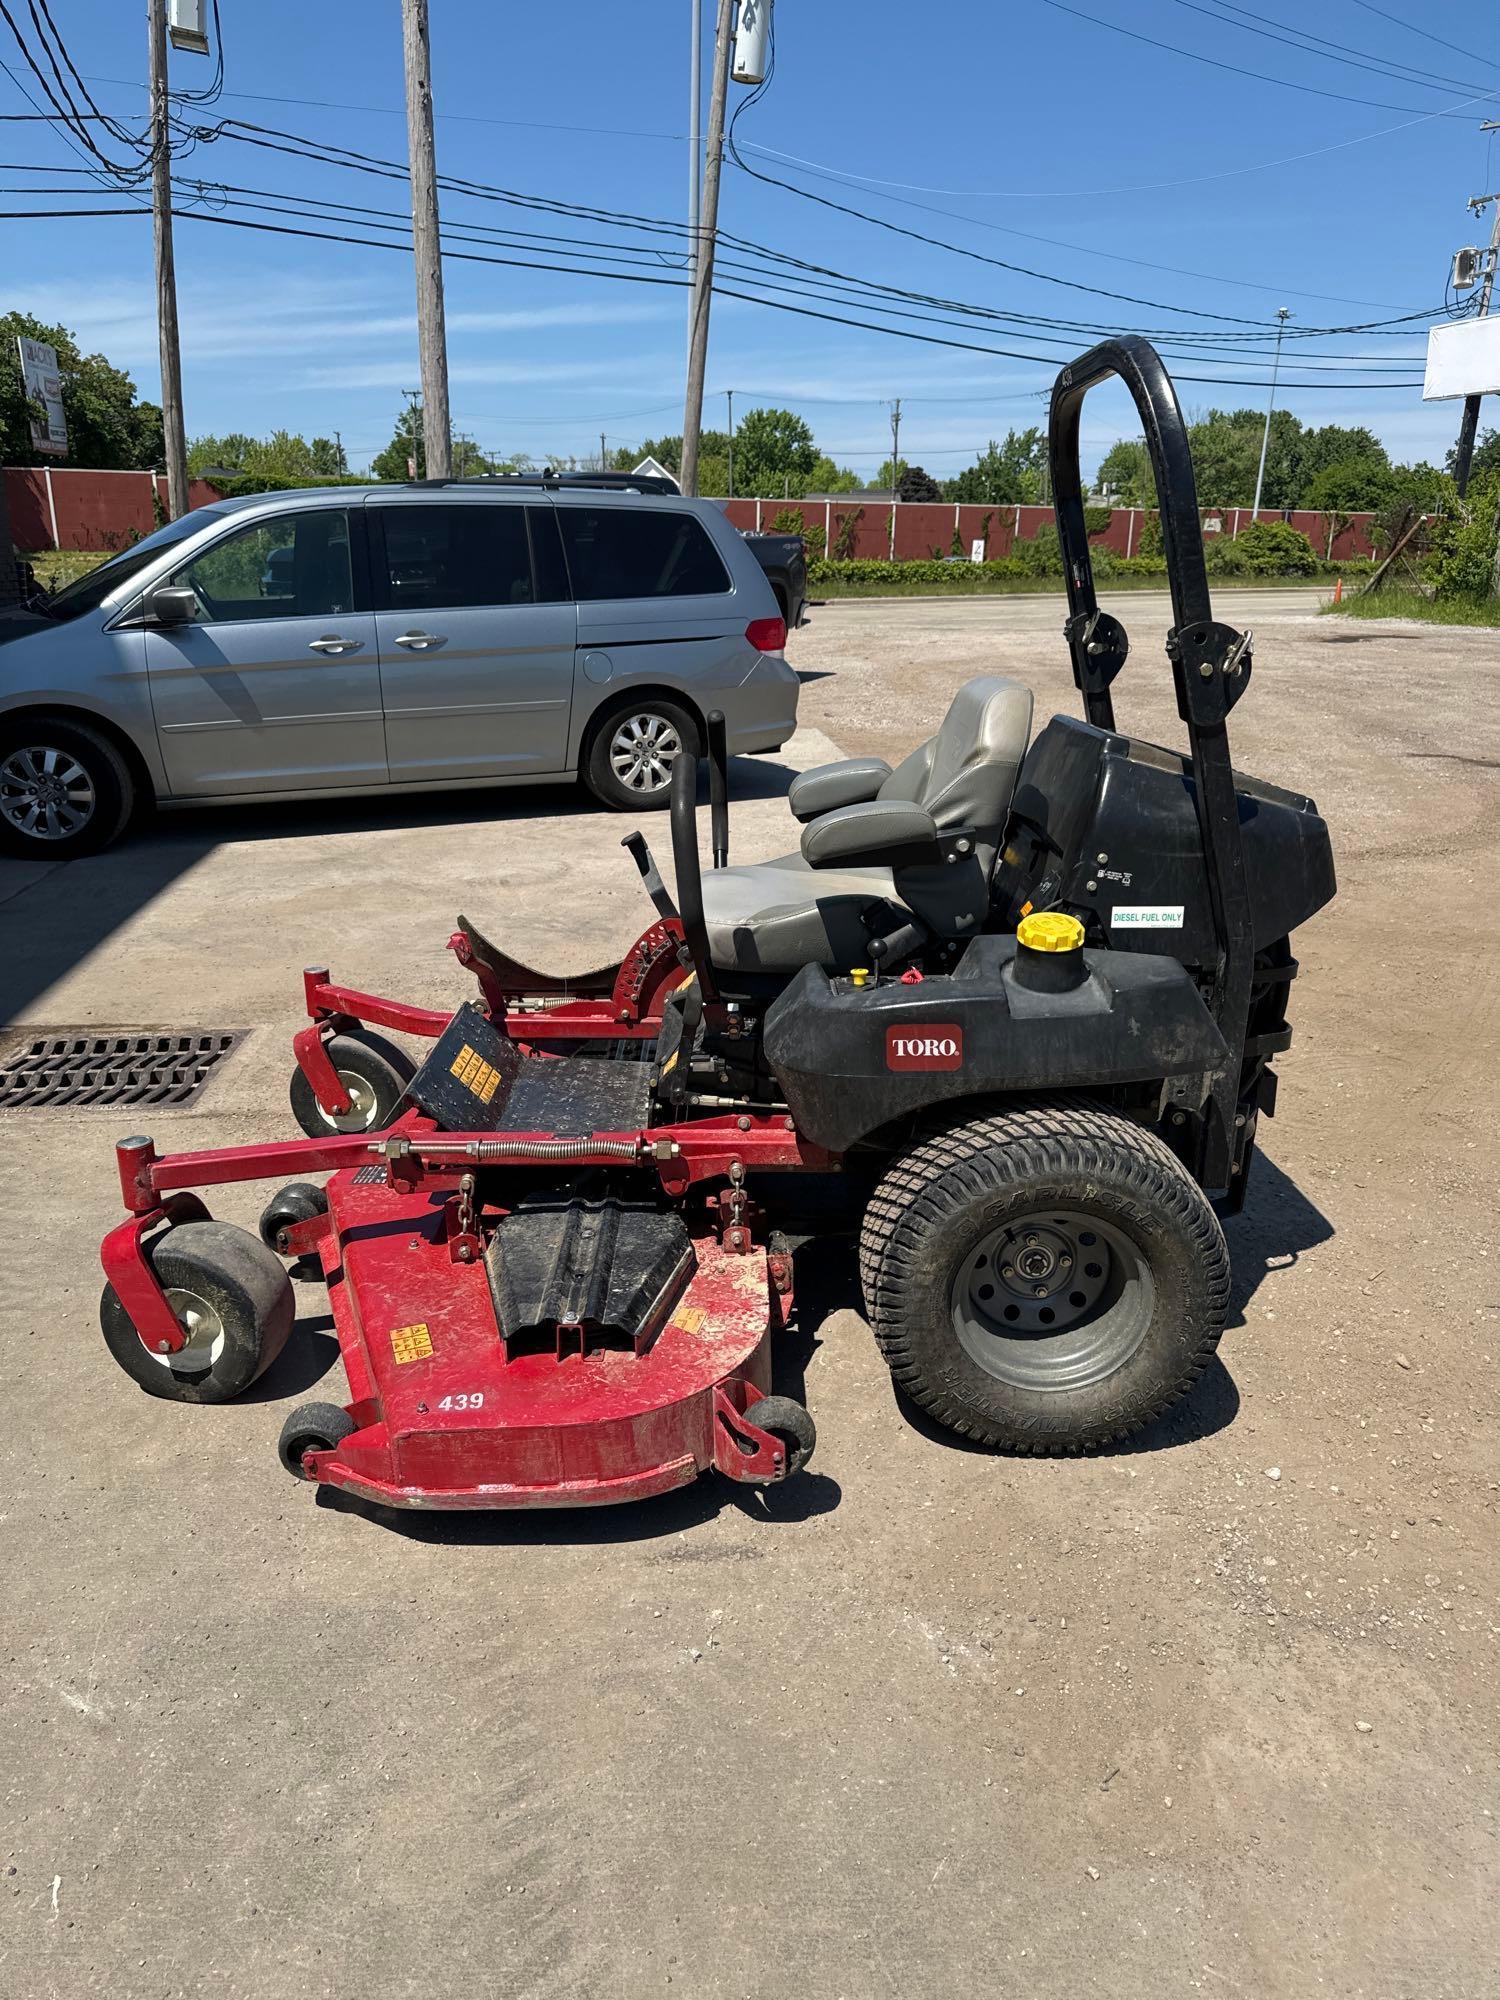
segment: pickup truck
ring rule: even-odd
[[[807,573],[804,543],[800,535],[791,534],[740,532],[770,581],[789,632],[806,621]]]

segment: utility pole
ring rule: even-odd
[[[407,108],[411,202],[423,416],[425,476],[439,479],[451,477],[450,425],[441,250],[434,143],[427,0],[402,0],[403,44]]]
[[[896,510],[899,498],[900,463],[899,458],[899,439],[901,400],[898,396],[892,403],[892,471],[891,475],[892,497],[889,537],[889,559],[895,561],[896,527]]]
[[[188,511],[188,482],[172,225],[166,0],[148,0],[149,76],[152,140],[152,204],[164,443],[169,518],[176,520]]]
[[[701,62],[702,27],[702,0],[691,0],[691,44],[688,117],[689,137],[688,255],[689,303],[687,330],[688,362],[691,366],[692,336],[696,282],[697,254],[701,215],[702,165],[702,85]]]
[[[602,432],[599,437],[600,450],[599,463],[599,470],[604,473],[608,468],[606,445],[606,435]]]
[[[1279,363],[1286,322],[1291,315],[1290,309],[1283,307],[1277,309],[1278,324],[1270,390],[1252,510],[1252,526],[1255,522],[1260,507],[1272,416],[1275,405],[1275,394],[1279,370]]]
[[[734,498],[734,443],[733,390],[726,390],[728,414],[728,458],[727,497]]]
[[[734,0],[719,0],[711,91],[707,151],[704,170],[701,222],[695,240],[690,346],[684,416],[681,479],[683,494],[696,497],[698,489],[698,465],[713,275]]]
[[[1482,398],[1478,394],[1465,397],[1460,430],[1455,446],[1453,477],[1460,497],[1465,495],[1470,476]],[[1467,206],[1477,215],[1481,215],[1485,206],[1493,203],[1495,211],[1489,247],[1481,279],[1477,317],[1488,317],[1494,284],[1497,258],[1500,253],[1500,198],[1493,194],[1471,199]],[[1500,129],[1500,123],[1485,122],[1480,129],[1486,132]]]
[[[338,474],[342,477],[347,471],[347,463],[341,439],[341,430],[335,429],[334,436],[336,451],[336,465]]]

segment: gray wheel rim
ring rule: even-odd
[[[611,768],[616,778],[626,789],[643,795],[664,790],[670,783],[672,765],[683,747],[676,727],[665,717],[651,711],[621,717],[611,735],[608,754]]]
[[[0,811],[8,824],[28,837],[42,842],[62,840],[82,831],[92,818],[97,804],[94,784],[85,768],[72,753],[51,745],[17,746],[0,764]]]
[[[216,1309],[200,1295],[184,1287],[167,1287],[163,1294],[188,1337],[184,1346],[175,1352],[162,1353],[147,1346],[146,1351],[156,1363],[174,1373],[200,1375],[212,1369],[223,1351],[226,1336],[222,1319]]]
[[[1155,1289],[1149,1263],[1137,1245],[1115,1226],[1081,1211],[1048,1209],[1011,1220],[981,1237],[962,1260],[949,1291],[954,1328],[963,1350],[989,1374],[1012,1387],[1042,1393],[1074,1390],[1098,1384],[1128,1362],[1143,1342],[1153,1313]]]

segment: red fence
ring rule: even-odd
[[[117,471],[70,468],[5,468],[4,475],[14,547],[20,555],[55,549],[115,552],[128,546],[168,519],[166,477],[145,471]],[[202,506],[220,497],[216,489],[203,480],[190,481],[190,506]]]
[[[166,520],[166,479],[148,472],[8,467],[3,471],[15,549],[23,555],[54,548],[97,551],[122,549]],[[967,558],[975,541],[983,540],[988,558],[1008,556],[1016,541],[1034,539],[1040,527],[1054,519],[1050,507],[897,503],[895,553],[900,560],[946,556],[957,550]],[[890,501],[858,499],[821,501],[735,500],[726,503],[730,518],[741,528],[768,530],[779,517],[824,533],[827,551],[883,560],[890,553]],[[1372,554],[1370,513],[1331,518],[1314,511],[1278,512],[1262,508],[1260,520],[1287,520],[1310,539],[1317,554],[1339,560]],[[1146,511],[1119,507],[1109,510],[1108,524],[1090,539],[1122,556],[1138,553]],[[1252,520],[1251,509],[1204,510],[1205,533],[1235,535]],[[190,481],[190,506],[202,506],[220,496],[206,481]]]
[[[988,559],[1007,557],[1017,541],[1034,539],[1040,527],[1054,520],[1051,507],[1009,505],[996,507],[951,503],[897,503],[894,554],[899,561],[959,553],[969,557],[974,541],[983,540]],[[845,501],[732,500],[726,504],[730,519],[741,529],[770,530],[779,519],[790,523],[789,531],[822,529],[828,553],[883,560],[890,554],[890,501],[853,498]],[[1279,511],[1263,508],[1255,518],[1250,509],[1204,510],[1204,534],[1236,536],[1256,518],[1263,522],[1285,520],[1309,538],[1317,555],[1339,561],[1372,554],[1372,513],[1330,517],[1312,510]],[[1138,553],[1143,523],[1153,511],[1117,507],[1109,510],[1108,524],[1090,537],[1092,543],[1124,557]]]

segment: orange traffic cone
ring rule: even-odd
[[[1332,601],[1336,604],[1342,602],[1342,579],[1340,575],[1336,580]]]

